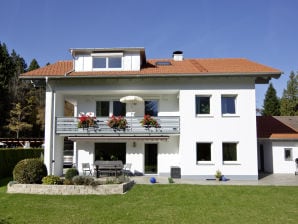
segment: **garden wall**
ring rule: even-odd
[[[54,185],[32,184],[15,184],[11,181],[7,186],[7,193],[14,193],[31,194],[35,194],[58,195],[103,195],[118,194],[122,194],[128,191],[134,185],[134,181],[131,181],[127,183],[117,184],[113,184],[92,186],[76,185]]]

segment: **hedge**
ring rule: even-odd
[[[12,173],[15,166],[19,161],[28,158],[40,158],[42,153],[45,151],[41,148],[35,149],[29,148],[31,149],[16,148],[18,149],[10,149],[6,148],[4,149],[0,149],[0,178],[7,177],[12,177]]]

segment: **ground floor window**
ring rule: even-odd
[[[292,148],[285,148],[284,151],[284,157],[285,161],[292,161]]]
[[[95,160],[109,160],[107,161],[116,160],[121,160],[125,165],[126,161],[126,143],[95,143]]]
[[[197,160],[198,162],[203,161],[211,161],[211,143],[197,143],[196,149],[197,153]]]
[[[223,161],[237,161],[237,143],[224,143],[222,144],[223,150]]]

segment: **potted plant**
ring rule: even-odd
[[[116,116],[112,115],[114,116],[110,117],[107,123],[107,124],[109,127],[114,129],[114,131],[122,129],[123,130],[125,130],[127,126],[127,121],[124,117],[120,116]]]
[[[94,126],[96,122],[96,117],[91,117],[93,116],[86,115],[83,113],[81,113],[79,117],[78,126],[78,128],[86,128]]]
[[[222,174],[220,170],[217,170],[215,174],[215,176],[216,180],[220,181],[222,176]]]
[[[159,128],[160,126],[156,119],[154,118],[149,115],[144,115],[143,119],[140,122],[143,127],[147,128],[156,127],[154,128]]]

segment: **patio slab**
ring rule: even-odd
[[[226,181],[206,180],[184,179],[173,179],[175,182],[175,184],[187,184],[210,185],[251,185],[274,186],[298,186],[298,175],[290,174],[270,174],[263,177],[262,177],[258,180],[247,180],[249,181],[243,180],[232,180]],[[155,177],[157,182],[156,184],[168,184],[168,177],[160,176],[148,175],[144,176],[135,176],[130,178],[135,181],[136,184],[153,184],[149,182],[151,177]]]

